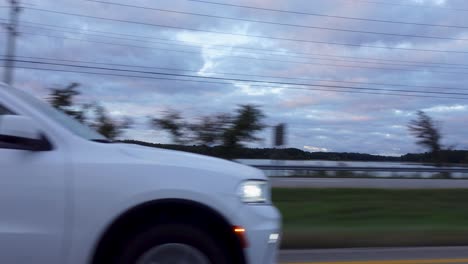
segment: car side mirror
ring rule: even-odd
[[[51,150],[52,146],[42,133],[37,123],[32,119],[28,117],[16,115],[0,115],[0,146],[6,146],[6,148],[27,150],[34,151],[44,151]]]

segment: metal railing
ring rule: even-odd
[[[301,171],[320,172],[332,171],[336,172],[339,171],[362,172],[416,172],[439,173],[468,173],[468,168],[456,167],[372,167],[340,166],[319,166],[297,165],[252,165],[252,166],[265,171]]]

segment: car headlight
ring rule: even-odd
[[[269,187],[267,182],[262,180],[249,180],[244,182],[240,185],[238,193],[240,197],[241,200],[246,203],[267,203],[269,200]]]

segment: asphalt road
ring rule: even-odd
[[[279,261],[282,264],[290,263],[313,264],[356,264],[360,263],[367,264],[427,264],[460,263],[468,264],[468,247],[423,247],[421,248],[402,248],[346,249],[305,250],[284,250],[280,252]]]
[[[270,177],[271,186],[276,187],[301,188],[301,187],[310,188],[372,188],[395,189],[441,189],[464,188],[468,188],[468,180],[448,179],[380,179],[358,178],[302,178],[280,177]]]

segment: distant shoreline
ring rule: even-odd
[[[258,159],[281,160],[312,160],[335,161],[389,162],[405,162],[428,163],[433,163],[431,153],[418,153],[414,154],[410,153],[398,157],[392,156],[387,156],[348,152],[311,152],[305,151],[295,148],[245,148],[227,149],[221,146],[185,145],[166,144],[152,143],[134,140],[121,140],[122,143],[136,144],[144,146],[175,150],[188,152],[211,156],[228,159]],[[468,150],[445,150],[440,153],[444,156],[444,163],[451,164],[468,164]]]

